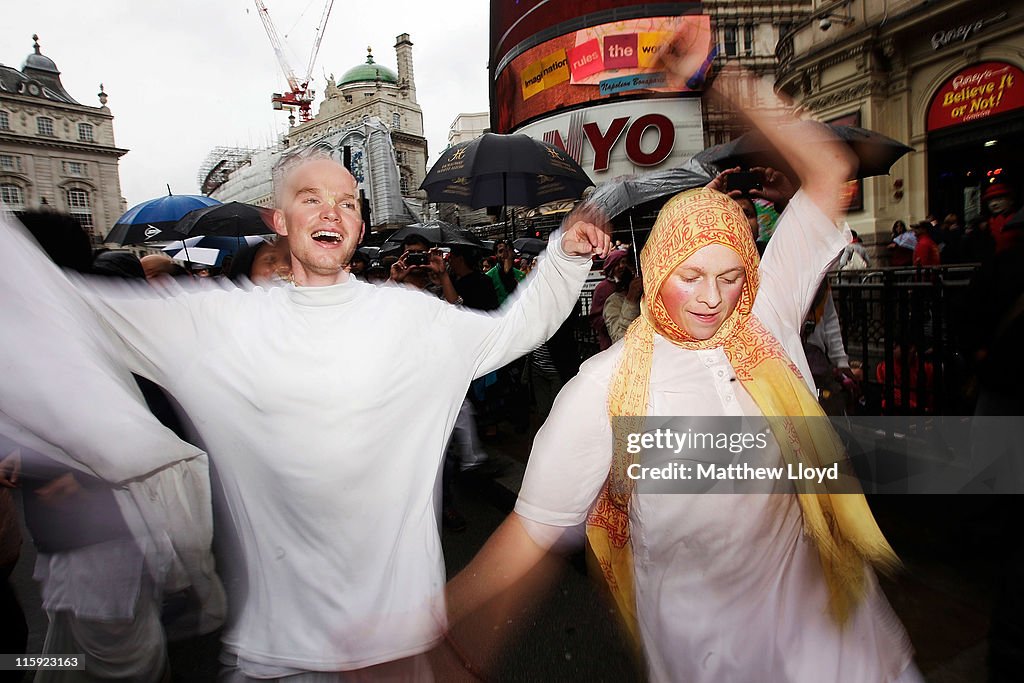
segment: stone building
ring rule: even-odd
[[[703,0],[703,11],[711,18],[713,34],[719,50],[719,63],[725,60],[732,64],[738,64],[748,71],[774,84],[776,76],[776,47],[781,37],[809,16],[813,9],[811,0],[789,0],[781,2],[762,2],[747,0]],[[704,130],[706,147],[731,140],[749,130],[749,126],[714,98],[704,98]]]
[[[56,63],[42,53],[37,36],[33,36],[33,52],[29,54],[20,70],[0,64],[0,200],[12,210],[48,207],[71,214],[86,228],[97,246],[126,208],[121,192],[118,161],[128,150],[115,146],[113,120],[102,84],[98,94],[99,108],[81,104],[64,89]]]
[[[1009,0],[928,2],[920,0],[815,0],[813,12],[784,36],[778,47],[777,86],[798,101],[806,115],[824,121],[839,120],[875,130],[912,146],[914,150],[894,165],[891,175],[865,179],[848,221],[869,243],[886,241],[894,220],[922,220],[930,213],[940,218],[950,212],[966,220],[985,211],[980,198],[986,185],[998,179],[1014,188],[1020,202],[1024,167],[1019,151],[1024,144],[1024,5]]]
[[[366,61],[351,68],[336,80],[331,76],[316,116],[312,120],[291,126],[278,148],[245,155],[236,150],[215,149],[200,170],[200,186],[203,192],[222,201],[239,200],[263,205],[272,203],[269,169],[284,150],[301,146],[318,146],[330,149],[352,172],[369,202],[371,230],[386,230],[415,222],[423,209],[426,194],[418,189],[426,171],[427,143],[424,136],[422,110],[416,99],[411,40],[407,33],[396,38],[397,72],[376,62],[369,48]]]

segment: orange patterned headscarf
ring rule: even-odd
[[[640,257],[646,294],[641,304],[642,315],[628,328],[621,360],[609,387],[608,416],[617,418],[611,471],[600,496],[587,521],[587,534],[593,560],[597,561],[632,637],[639,643],[628,510],[634,482],[625,474],[635,458],[626,451],[626,435],[643,430],[649,402],[649,387],[655,333],[683,349],[696,350],[722,347],[737,376],[767,419],[787,463],[819,467],[846,461],[843,447],[797,369],[773,335],[753,316],[753,305],[759,285],[759,259],[746,218],[738,205],[724,194],[702,188],[681,193],[669,201],[662,210]],[[879,530],[862,494],[831,494],[809,483],[798,482],[797,490],[805,531],[816,543],[830,593],[830,606],[835,620],[841,625],[855,608],[865,589],[865,561],[887,569],[897,565],[896,557]],[[672,272],[698,250],[711,244],[722,244],[736,251],[744,264],[745,282],[735,309],[713,336],[705,341],[692,338],[673,321],[660,297],[661,287]],[[799,417],[823,418],[805,421]]]

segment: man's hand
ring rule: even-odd
[[[754,197],[766,199],[776,205],[776,209],[780,212],[795,193],[795,189],[787,176],[779,170],[768,167],[751,167],[751,171],[761,174],[763,189],[752,189],[749,194]]]
[[[73,473],[69,472],[52,480],[45,485],[36,490],[36,494],[42,502],[49,504],[55,504],[78,493],[82,488],[75,478]]]
[[[0,486],[7,488],[18,488],[21,469],[21,453],[20,449],[15,449],[2,459],[0,459]]]
[[[429,251],[429,262],[426,268],[428,268],[431,281],[437,284],[443,279],[448,276],[447,267],[442,252],[436,248]]]
[[[727,176],[742,171],[741,167],[737,167],[726,169],[722,171],[709,182],[704,188],[710,189],[727,195],[734,198],[742,196],[742,192],[738,190],[727,191]]]
[[[562,250],[568,255],[575,256],[589,256],[598,255],[604,258],[610,251],[612,246],[610,226],[602,211],[592,206],[585,204],[572,211],[563,223],[563,233],[561,239]]]
[[[404,262],[409,252],[407,251],[391,266],[390,273],[391,280],[397,283],[402,283],[409,274],[411,268]]]
[[[710,65],[708,50],[712,42],[706,28],[699,23],[684,21],[676,32],[661,48],[655,59],[654,69],[666,72],[669,87],[679,89],[693,89],[703,83]]]

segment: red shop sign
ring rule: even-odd
[[[929,108],[926,130],[931,131],[963,123],[971,122],[1024,107],[1024,70],[1004,62],[984,62],[964,69],[950,79],[938,90]]]

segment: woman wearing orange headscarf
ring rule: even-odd
[[[571,540],[585,524],[588,545],[653,680],[716,683],[720,681],[920,682],[904,631],[879,590],[873,569],[893,567],[897,562],[860,493],[840,493],[800,482],[774,493],[691,494],[637,491],[628,435],[651,429],[646,416],[696,416],[761,420],[770,425],[770,437],[759,458],[768,465],[821,468],[845,460],[840,445],[817,405],[800,341],[801,324],[824,273],[849,240],[849,232],[835,225],[841,214],[841,187],[856,171],[848,152],[811,125],[783,128],[774,123],[759,126],[802,180],[760,263],[743,211],[728,196],[706,189],[685,192],[670,200],[660,213],[640,260],[645,294],[640,315],[620,343],[591,359],[562,391],[549,418],[537,436],[515,511],[468,568],[449,584],[450,612],[456,622],[505,590],[514,594],[548,550]]]

